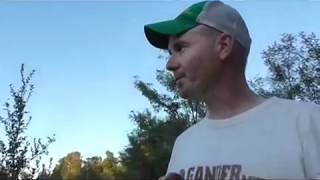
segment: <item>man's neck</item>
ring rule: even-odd
[[[217,89],[211,94],[207,95],[205,102],[207,106],[208,116],[211,119],[226,119],[242,113],[260,104],[266,100],[263,97],[259,96],[250,90],[245,82],[243,86],[234,87],[234,85],[230,84],[230,87]]]

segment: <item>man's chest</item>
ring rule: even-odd
[[[255,178],[259,179],[280,178],[303,178],[304,176],[301,153],[301,149],[299,142],[294,133],[288,132],[282,132],[275,130],[270,134],[265,128],[248,131],[244,131],[240,133],[224,133],[223,131],[210,134],[203,132],[191,138],[190,141],[180,145],[178,153],[176,155],[175,171],[179,173],[186,179],[246,179]]]

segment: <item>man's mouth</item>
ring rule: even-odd
[[[181,83],[181,80],[186,76],[181,75],[179,77],[178,75],[175,79],[175,83],[177,86],[180,81]]]

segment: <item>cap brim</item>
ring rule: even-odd
[[[144,26],[144,30],[146,37],[151,44],[156,47],[162,49],[168,49],[168,45],[169,37],[172,36],[177,36],[191,29],[196,26],[196,22],[188,21],[180,19],[176,19],[174,20],[164,21],[159,23],[149,24]]]

